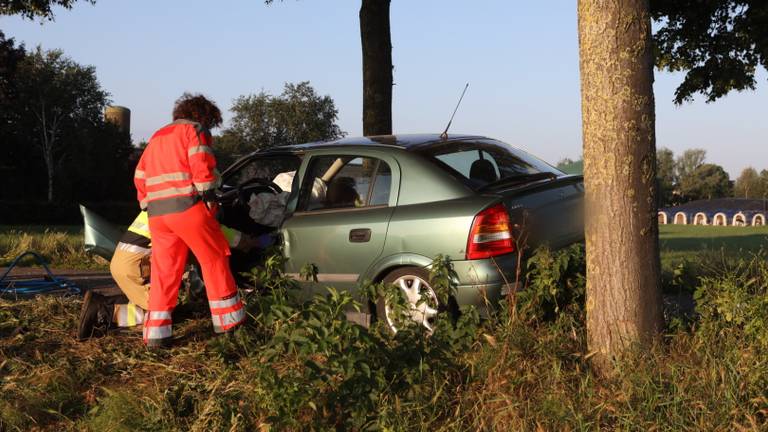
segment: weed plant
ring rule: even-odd
[[[456,319],[447,313],[439,315],[433,333],[418,325],[407,325],[407,304],[397,288],[371,282],[358,294],[329,288],[311,298],[301,294],[293,280],[282,274],[282,260],[277,255],[249,274],[256,290],[244,294],[250,321],[229,337],[211,338],[210,323],[203,318],[173,325],[177,341],[171,352],[146,352],[137,332],[118,333],[79,344],[73,339],[79,299],[53,296],[0,304],[0,430],[184,431],[321,430],[456,431],[569,430],[764,430],[768,411],[768,356],[764,355],[768,336],[768,265],[763,257],[743,261],[719,273],[695,278],[698,320],[670,328],[651,350],[634,354],[617,364],[618,373],[611,379],[599,379],[590,369],[584,326],[584,247],[577,246],[557,252],[540,249],[528,260],[515,303],[502,302],[491,318],[482,320],[474,309],[464,308]],[[382,296],[389,300],[398,332],[379,320],[368,329],[346,320],[347,311],[364,308]],[[432,282],[441,300],[450,296],[455,288],[448,260],[440,258],[430,267]],[[318,269],[308,265],[301,274],[312,281]]]

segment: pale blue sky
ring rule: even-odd
[[[114,103],[131,108],[133,140],[142,140],[168,121],[173,102],[183,91],[199,91],[211,97],[226,111],[237,96],[262,90],[279,94],[284,82],[310,81],[319,93],[332,95],[339,110],[339,125],[351,135],[361,135],[361,61],[358,18],[359,0],[290,0],[267,7],[259,0],[198,1],[98,0],[96,6],[78,3],[71,11],[57,10],[57,21],[41,24],[12,17],[0,18],[0,30],[31,47],[41,44],[45,49],[60,48],[76,61],[96,66],[101,85],[111,93]],[[391,12],[395,84],[393,109],[395,133],[438,132],[444,127],[465,82],[470,82],[468,93],[452,126],[453,132],[476,133],[501,139],[554,163],[563,157],[577,158],[581,153],[578,53],[575,0],[532,2],[501,0],[393,0]],[[731,95],[713,104],[705,104],[702,98],[677,108],[671,101],[680,76],[656,73],[657,143],[678,152],[691,147],[706,148],[709,161],[722,164],[734,177],[744,167],[768,168],[768,90],[765,71],[760,72],[758,91]]]

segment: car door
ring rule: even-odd
[[[313,264],[317,266],[319,284],[308,284],[316,291],[327,285],[343,289],[351,289],[358,285],[359,279],[379,256],[382,252],[391,215],[396,204],[399,184],[399,168],[394,158],[383,152],[365,151],[332,151],[326,150],[308,157],[302,170],[301,188],[293,215],[283,223],[282,229],[287,272],[297,279],[304,264]]]

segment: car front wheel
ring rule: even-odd
[[[415,267],[405,267],[390,272],[383,280],[384,285],[394,286],[401,291],[406,302],[404,315],[414,323],[423,326],[430,334],[433,330],[436,318],[440,308],[436,294],[430,284],[428,272],[421,268]],[[379,298],[376,305],[377,318],[382,320],[389,329],[395,334],[398,330],[398,324],[394,316],[393,306],[384,298]]]

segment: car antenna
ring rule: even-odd
[[[467,82],[462,92],[458,102],[454,110],[453,114],[452,114],[446,127],[442,134],[441,133],[440,138],[445,141],[448,137],[448,131],[452,123],[452,121],[462,101],[466,91],[469,85]]]

